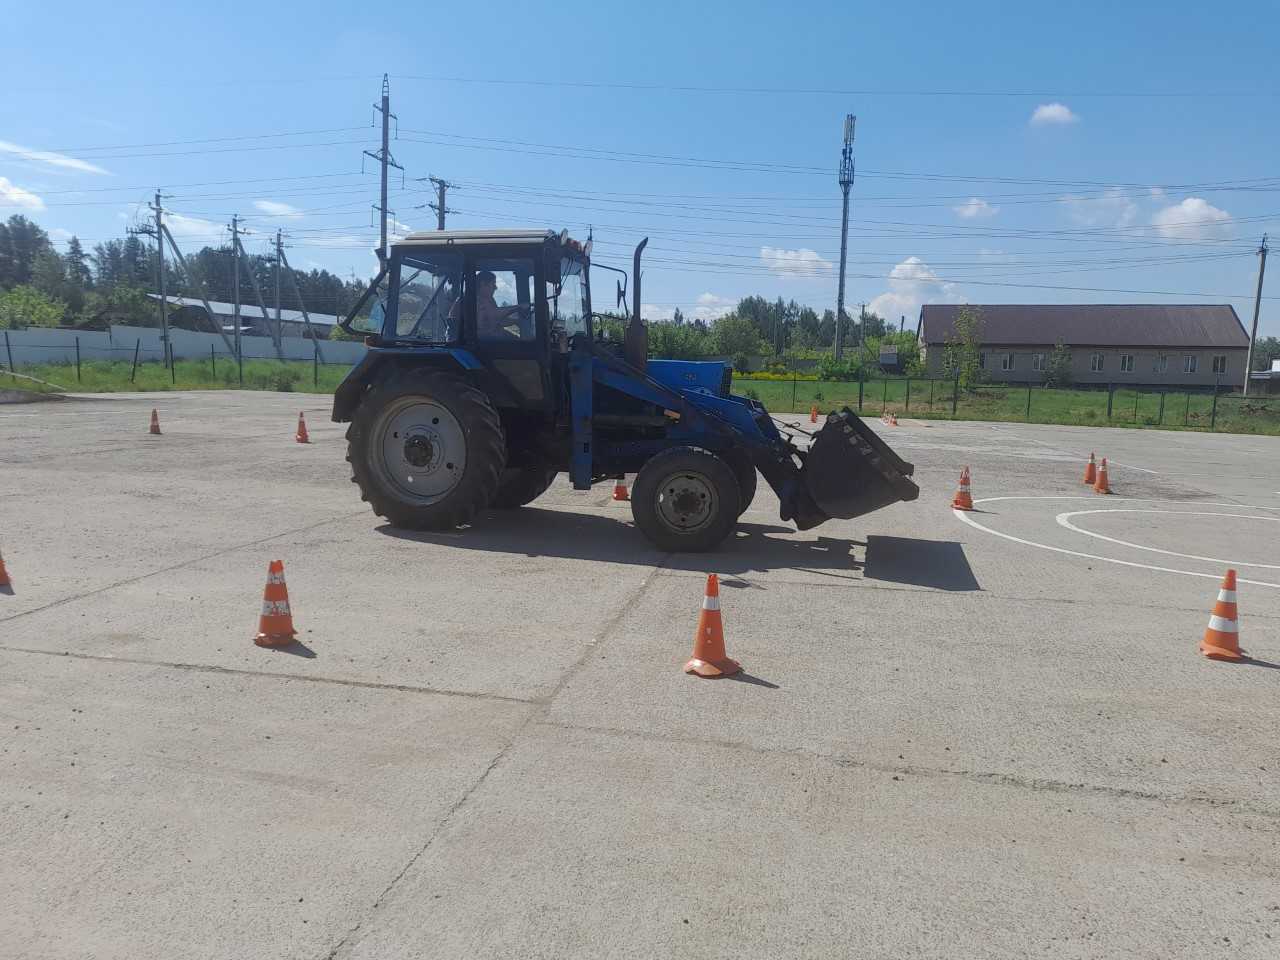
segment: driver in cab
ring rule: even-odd
[[[514,330],[509,329],[510,325],[519,323],[522,307],[515,305],[502,307],[497,304],[495,297],[497,282],[495,275],[489,271],[480,271],[476,276],[476,319],[477,335],[484,339],[501,339],[505,337],[519,338],[521,335],[518,329]]]

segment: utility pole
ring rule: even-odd
[[[860,304],[859,323],[859,336],[858,340],[859,352],[861,353],[865,343],[865,325],[866,319],[865,302]]]
[[[428,177],[429,181],[437,188],[437,202],[426,205],[437,213],[437,231],[445,231],[445,221],[446,213],[453,212],[446,207],[446,193],[448,189],[457,186],[433,175]]]
[[[275,242],[275,273],[274,277],[275,293],[275,314],[276,334],[277,338],[282,337],[281,306],[281,279],[282,257],[282,231],[278,227]]]
[[[388,74],[384,74],[382,86],[381,105],[375,104],[373,108],[381,113],[381,150],[376,154],[366,150],[364,154],[380,162],[381,170],[380,206],[373,208],[380,213],[380,245],[377,252],[380,261],[385,261],[387,248],[388,200],[388,171],[391,166],[403,171],[403,167],[394,160],[389,151],[390,121],[395,115],[390,113],[389,84]]]
[[[1260,307],[1267,254],[1268,254],[1267,237],[1264,233],[1258,252],[1260,261],[1249,346],[1247,353],[1243,390],[1243,396],[1248,396],[1259,319]]]
[[[233,274],[233,313],[235,354],[238,362],[241,360],[241,325],[240,274],[240,252],[238,216],[233,215],[230,227],[232,236]]]
[[[839,172],[839,181],[843,196],[841,245],[834,356],[837,361],[843,356],[843,329],[849,202],[849,193],[854,180],[854,163],[852,149],[856,119],[855,115],[847,114],[844,125],[844,141]]]
[[[154,230],[156,242],[158,270],[159,313],[162,332],[162,344],[164,351],[164,364],[167,369],[170,363],[170,353],[167,314],[165,264],[164,254],[162,193],[157,189],[152,207],[155,218]]]

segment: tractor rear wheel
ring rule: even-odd
[[[649,459],[641,468],[634,483],[631,495],[633,517],[638,528],[662,550],[677,552],[700,552],[712,549],[732,532],[740,512],[740,489],[734,470],[726,461],[706,450],[692,447],[677,447],[662,452]]]
[[[505,464],[505,441],[501,421],[489,398],[465,379],[443,370],[403,371],[374,387],[359,407],[347,432],[349,461],[363,497],[377,513],[396,526],[421,530],[448,530],[468,522],[494,498]]]
[[[518,467],[508,467],[503,473],[498,487],[489,506],[496,509],[514,509],[528,504],[539,497],[550,487],[558,472],[554,467],[548,467],[544,463]]]

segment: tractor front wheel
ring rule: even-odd
[[[732,532],[740,512],[740,487],[734,471],[723,459],[705,450],[691,447],[677,447],[662,452],[649,459],[638,472],[631,495],[633,517],[638,528],[662,550],[676,552],[700,552],[712,549]]]
[[[403,371],[374,387],[358,409],[348,431],[348,459],[364,500],[395,526],[421,530],[448,530],[466,523],[489,504],[497,490],[505,465],[505,440],[500,418],[487,396],[464,379],[449,372],[434,370]]]

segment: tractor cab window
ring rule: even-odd
[[[561,284],[557,287],[549,282],[547,293],[553,342],[557,342],[562,334],[567,340],[577,334],[589,333],[586,285],[586,273],[581,262],[565,257],[561,262]]]
[[[534,263],[533,259],[489,259],[478,261],[473,275],[476,335],[479,340],[494,341],[533,340],[537,334],[532,294]]]
[[[461,295],[462,257],[448,254],[435,256],[404,258],[398,266],[395,331],[397,337],[419,339],[441,343],[456,341],[461,333],[458,320]]]

